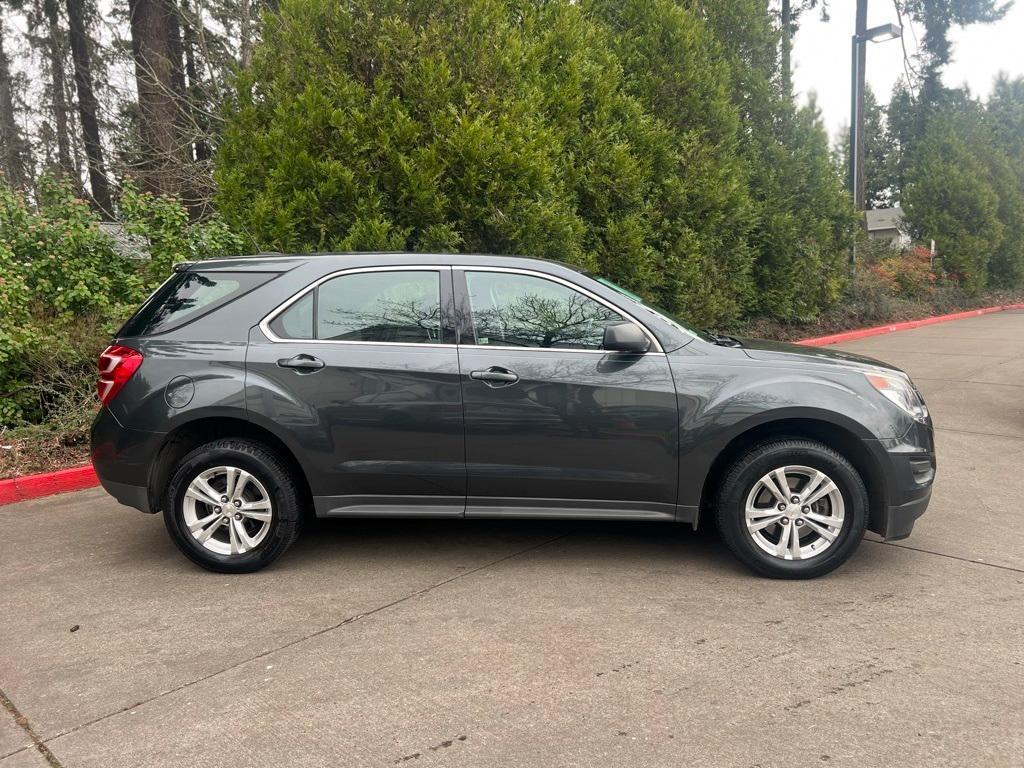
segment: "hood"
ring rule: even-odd
[[[832,348],[805,346],[790,343],[756,339],[742,338],[742,349],[750,358],[758,361],[835,366],[858,370],[881,370],[903,373],[902,369],[869,357],[849,353]]]

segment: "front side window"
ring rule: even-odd
[[[346,274],[330,279],[296,302],[271,322],[270,326],[277,337],[294,339],[315,338],[319,340],[406,343],[438,343],[441,337],[440,277],[438,271],[415,271],[384,271]]]
[[[476,344],[538,348],[601,349],[605,327],[625,320],[618,312],[565,285],[539,277],[515,273],[466,271],[466,276]]]

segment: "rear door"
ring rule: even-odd
[[[677,493],[678,427],[676,395],[666,356],[658,350],[642,354],[610,353],[600,349],[605,325],[631,319],[600,298],[554,276],[524,270],[465,267],[454,270],[457,301],[466,320],[460,334],[459,350],[465,412],[468,487],[467,516],[558,516],[674,518]]]
[[[458,360],[452,321],[451,268],[414,266],[349,270],[326,277],[295,297],[253,331],[247,356],[247,406],[255,419],[266,419],[285,430],[310,479],[319,515],[463,515],[465,497],[465,456]]]

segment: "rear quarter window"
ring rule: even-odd
[[[118,333],[117,337],[139,337],[167,332],[199,318],[262,285],[274,277],[276,273],[232,272],[212,271],[184,271],[176,273],[155,292],[125,324]]]

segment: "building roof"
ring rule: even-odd
[[[135,259],[146,259],[150,258],[149,244],[145,238],[137,235],[129,234],[125,229],[124,225],[118,222],[98,222],[98,228],[112,240],[114,249],[123,257]]]
[[[883,230],[900,230],[903,219],[903,213],[902,209],[898,207],[890,208],[870,209],[865,211],[866,223],[868,232]]]

